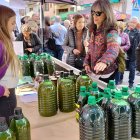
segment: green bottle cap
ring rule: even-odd
[[[47,58],[49,59],[47,60],[52,60],[51,56],[49,54]]]
[[[140,94],[140,86],[136,86],[135,91],[135,92]]]
[[[111,89],[115,89],[116,88],[115,81],[114,80],[110,80],[107,87]]]
[[[88,105],[96,105],[96,100],[95,96],[89,96],[88,99]]]
[[[124,96],[128,96],[129,95],[128,88],[127,86],[123,86],[121,92],[122,90],[122,95]]]
[[[90,90],[94,91],[98,91],[98,87],[96,82],[92,82],[92,89]]]
[[[25,54],[22,58],[22,60],[28,60],[28,56],[26,55]]]
[[[80,92],[86,92],[86,87],[84,86],[80,86]]]
[[[115,91],[115,94],[114,98],[117,99],[122,99],[122,92],[120,91]]]
[[[85,97],[87,96],[86,92],[81,92],[80,90],[80,96]]]
[[[110,98],[111,96],[111,92],[110,88],[105,88],[103,94],[102,95],[106,98]]]
[[[37,61],[41,60],[40,56],[38,56],[34,59]]]

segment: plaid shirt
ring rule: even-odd
[[[108,33],[106,38],[105,39],[104,34],[103,27],[101,30],[101,28],[96,31],[94,38],[90,43],[88,52],[85,58],[84,65],[88,65],[90,66],[92,71],[95,73],[94,68],[97,62],[102,62],[106,64],[107,64],[107,68],[102,72],[97,73],[99,74],[109,74],[117,69],[116,58],[118,57],[119,51],[119,43],[117,42],[118,36],[117,32],[116,30],[112,30]]]

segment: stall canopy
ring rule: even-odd
[[[48,3],[63,3],[76,4],[76,0],[22,0],[24,1],[35,2]]]

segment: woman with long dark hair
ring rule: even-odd
[[[78,14],[74,16],[73,23],[74,23],[74,27],[70,28],[67,33],[64,43],[65,49],[66,50],[68,54],[67,61],[68,64],[79,69],[83,69],[83,61],[85,57],[86,53],[85,47],[89,46],[88,45],[87,42],[87,40],[89,36],[88,28],[86,27],[85,26],[85,19],[83,15],[79,14]]]
[[[87,73],[92,72],[98,75],[101,75],[100,79],[103,81],[108,83],[108,81],[114,79],[115,77],[115,73],[117,69],[116,57],[117,59],[119,52],[119,45],[117,41],[118,37],[118,35],[116,27],[116,21],[114,17],[113,11],[110,3],[109,0],[96,0],[93,4],[91,8],[91,21],[90,30],[91,38],[89,46],[89,49],[84,62],[84,66]]]

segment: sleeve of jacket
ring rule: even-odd
[[[114,30],[110,31],[107,35],[107,49],[105,53],[103,55],[99,60],[98,62],[102,62],[108,65],[108,66],[114,63],[117,58],[119,53],[119,49],[120,47],[117,41],[118,35],[117,31]]]
[[[87,52],[85,57],[83,66],[89,65],[90,67],[91,59],[91,51],[92,43],[90,43],[88,48],[88,52]]]
[[[130,40],[128,34],[124,33],[124,37],[122,39],[122,43],[126,45],[122,45],[121,48],[125,51],[127,51],[130,47]]]
[[[34,45],[33,52],[35,53],[39,51],[42,47],[42,44],[40,38],[37,36],[39,35],[33,34],[35,41],[35,47]]]
[[[3,75],[4,71],[4,67],[2,66],[3,64],[2,65],[3,60],[2,62],[3,58],[3,46],[1,42],[0,43],[0,76]],[[2,97],[4,95],[5,89],[1,84],[0,86],[0,97]],[[1,76],[0,79],[2,78]]]
[[[19,35],[18,33],[16,40],[14,41],[23,41],[22,33],[20,33]]]
[[[72,53],[72,52],[74,48],[75,47],[70,46],[70,42],[73,41],[70,39],[73,39],[72,30],[71,28],[70,30],[68,30],[65,38],[64,43],[63,45],[66,52],[71,53]]]

